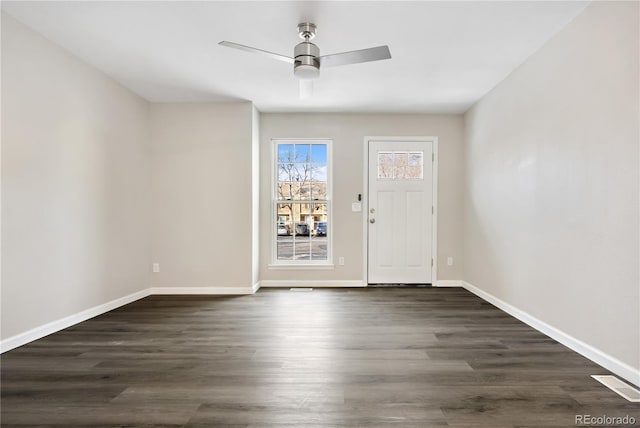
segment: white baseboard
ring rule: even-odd
[[[0,354],[64,329],[132,302],[151,295],[241,295],[253,294],[261,287],[259,282],[250,287],[152,287],[111,301],[49,323],[43,325],[0,341]]]
[[[431,285],[434,287],[463,287],[463,281],[461,280],[438,280],[433,284]]]
[[[150,295],[246,295],[255,293],[254,286],[247,287],[173,287],[154,287],[150,288]]]
[[[252,290],[253,294],[254,294],[260,289],[261,285],[260,286],[260,281],[257,281],[254,285],[253,283]]]
[[[325,281],[321,280],[261,280],[259,284],[261,288],[290,288],[294,287],[315,288],[340,288],[363,287],[368,286],[362,280],[329,280]]]
[[[635,368],[600,350],[544,322],[521,310],[465,281],[462,281],[462,286],[469,291],[537,330],[559,342],[576,352],[632,383],[640,387],[640,369]]]
[[[0,343],[0,354],[5,352],[69,327],[84,321],[135,301],[148,296],[150,293],[149,289],[146,289],[111,301],[82,311],[76,314],[59,319],[3,340]]]

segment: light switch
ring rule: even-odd
[[[362,210],[362,204],[359,202],[355,202],[353,203],[352,204],[352,212],[361,212]]]

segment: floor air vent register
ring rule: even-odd
[[[619,395],[631,402],[640,402],[640,391],[637,389],[622,381],[616,377],[611,375],[594,375],[590,376]]]

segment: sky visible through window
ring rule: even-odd
[[[296,144],[278,144],[278,154],[279,162],[284,163],[292,160],[295,162],[301,162],[320,163],[327,164],[327,148],[326,144],[314,144],[310,145]],[[293,159],[290,158],[293,153]]]

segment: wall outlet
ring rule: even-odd
[[[160,267],[159,263],[153,263],[152,268],[153,272],[155,273],[159,273],[160,271]]]
[[[344,266],[345,262],[345,261],[344,257],[339,257],[338,259],[338,263],[340,266]]]
[[[454,260],[453,262],[453,257],[448,257],[447,260],[447,265],[449,266],[453,266]]]

